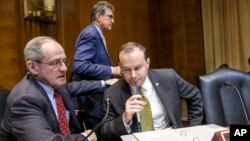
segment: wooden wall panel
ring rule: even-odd
[[[4,88],[8,89],[13,87],[13,83],[17,82],[19,73],[17,53],[17,49],[16,42],[17,44],[16,35],[17,28],[16,23],[16,17],[14,8],[15,6],[13,1],[11,1],[1,0],[0,9],[0,49],[1,47],[0,56],[0,67],[1,65],[0,72],[0,88]]]
[[[165,1],[161,1],[157,2],[157,19],[156,24],[158,28],[158,43],[157,52],[158,56],[156,56],[158,61],[158,67],[171,67],[175,69],[181,76],[191,83],[195,84],[196,76],[200,75],[205,73],[204,56],[202,33],[201,8],[200,4],[200,0],[187,0],[189,1],[181,0],[169,0]]]
[[[127,0],[125,1],[107,0],[115,6],[115,22],[111,31],[105,33],[110,55],[112,59],[113,64],[117,66],[118,60],[118,50],[121,45],[129,41],[136,41],[141,43],[147,48],[149,56],[151,59],[151,67],[155,68],[166,67],[172,67],[189,82],[195,83],[195,76],[205,73],[204,57],[203,50],[202,32],[200,8],[200,0],[166,0],[162,1],[154,0]],[[0,8],[0,45],[1,49],[0,56],[0,65],[3,67],[0,70],[0,86],[11,89],[21,79],[25,72],[25,66],[23,60],[23,49],[26,42],[35,36],[42,35],[48,35],[56,38],[62,45],[65,49],[67,55],[72,61],[74,54],[74,45],[77,37],[83,28],[90,24],[90,14],[92,6],[99,0],[84,1],[82,0],[59,0],[58,19],[58,23],[46,23],[34,21],[24,20],[22,12],[21,0],[16,0],[12,1],[0,0],[1,3]],[[71,72],[72,65],[70,65],[68,73],[68,78]]]
[[[142,1],[140,0],[131,0],[121,1],[113,0],[109,0],[110,3],[114,5],[115,9],[114,17],[114,23],[111,31],[106,32],[105,35],[109,52],[110,56],[111,56],[113,65],[117,65],[118,63],[118,50],[122,44],[123,44],[130,41],[135,41],[141,43],[147,47],[150,47],[150,43],[149,28],[150,23],[148,9],[150,7],[147,0]],[[81,30],[89,24],[90,24],[90,13],[93,6],[98,0],[93,0],[89,1],[82,1],[80,2],[81,8],[80,12],[81,24]],[[80,29],[79,32],[80,34]]]
[[[79,1],[77,0],[71,1],[73,0],[62,0],[64,1],[60,1],[60,21],[58,24],[60,25],[58,25],[60,29],[58,32],[59,36],[59,42],[61,43],[65,50],[65,52],[67,56],[71,61],[73,60],[74,52],[74,47],[75,41],[79,33],[80,27],[80,17],[79,19],[80,8]],[[70,80],[72,69],[72,62],[68,68],[67,76],[68,80]]]

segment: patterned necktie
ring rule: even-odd
[[[55,98],[57,110],[58,117],[58,121],[60,132],[63,136],[66,136],[71,134],[68,121],[67,121],[65,109],[63,101],[60,93],[59,93],[56,89],[54,95]]]
[[[140,112],[141,126],[141,130],[144,131],[152,131],[154,129],[153,126],[152,112],[151,111],[150,104],[144,93],[144,90],[141,86],[139,89],[140,93],[142,96],[142,98],[146,104],[144,107],[144,109]]]

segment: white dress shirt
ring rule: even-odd
[[[170,121],[169,116],[168,118],[167,112],[166,112],[161,100],[160,99],[158,95],[149,78],[147,77],[144,83],[143,83],[142,87],[144,90],[144,94],[147,98],[150,104],[150,106],[152,114],[154,129],[155,130],[161,130],[166,128],[169,127]]]
[[[170,119],[157,93],[150,80],[147,75],[147,77],[144,82],[142,86],[142,87],[144,90],[144,94],[147,98],[150,104],[150,106],[152,114],[154,130],[161,130],[169,127],[170,125]],[[134,95],[135,93],[136,95],[136,90],[135,86],[130,86],[131,93]],[[129,128],[132,123],[131,123],[128,125],[124,124],[126,129],[130,134],[131,129]]]

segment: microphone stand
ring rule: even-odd
[[[94,127],[94,129],[82,140],[85,141],[87,138],[88,140],[88,138],[92,133],[93,135],[93,131],[94,133],[104,122],[104,121],[106,118],[109,112],[110,104],[110,98],[106,98],[107,106],[107,110],[105,114],[105,115],[101,121],[101,122],[98,123],[98,125]]]
[[[232,86],[234,88],[238,95],[240,99],[241,104],[243,109],[244,114],[247,121],[247,124],[250,125],[250,122],[247,114],[246,109],[244,105],[243,100],[239,91],[237,87],[229,82],[227,81],[225,81],[224,84],[226,86]]]

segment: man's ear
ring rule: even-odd
[[[100,13],[96,13],[96,20],[99,22],[101,19],[101,14]]]
[[[35,75],[38,74],[38,66],[35,64],[36,63],[30,60],[28,60],[27,62],[26,60],[26,65],[28,69],[31,73]]]
[[[147,61],[147,68],[151,67],[150,66],[150,58],[147,58],[146,63]]]

